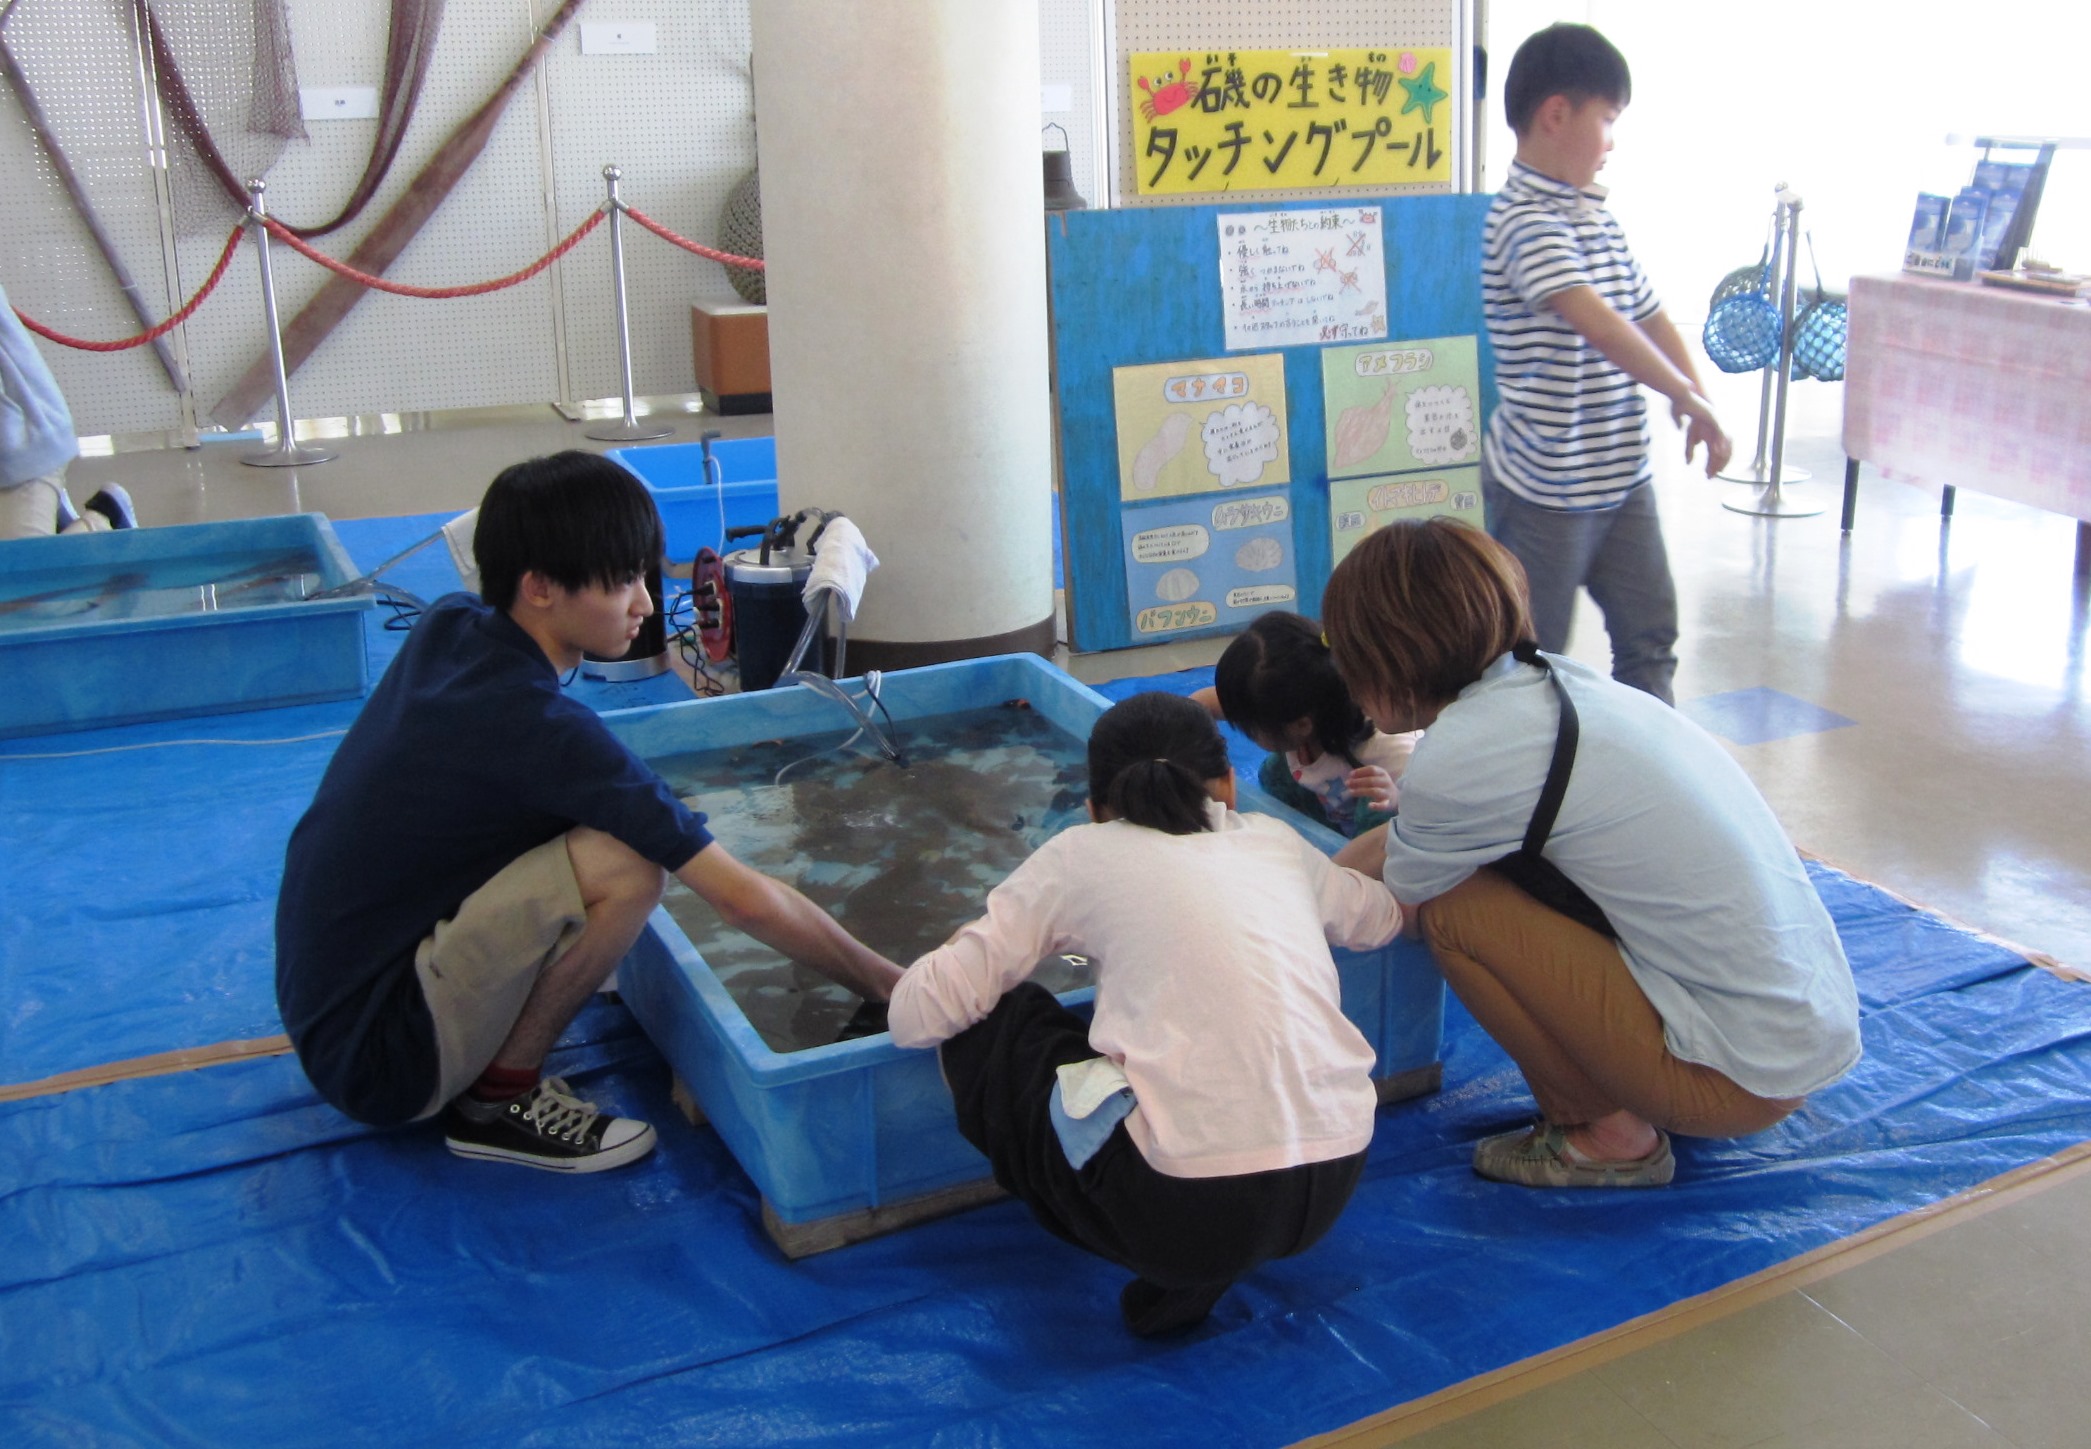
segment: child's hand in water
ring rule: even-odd
[[[1346,777],[1345,787],[1352,796],[1368,800],[1377,809],[1390,812],[1395,809],[1398,798],[1398,788],[1394,779],[1384,768],[1377,766],[1363,766],[1354,770]]]

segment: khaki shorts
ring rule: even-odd
[[[585,924],[585,908],[563,835],[523,854],[466,899],[452,919],[439,923],[416,949],[415,968],[434,1024],[439,1050],[439,1086],[417,1120],[434,1115],[478,1078],[509,1035],[543,970],[569,950]]]

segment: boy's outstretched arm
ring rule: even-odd
[[[739,861],[714,840],[675,873],[681,881],[715,908],[726,923],[870,1000],[888,1001],[903,969],[854,938],[832,918],[795,889]]]
[[[1660,311],[1638,325],[1619,312],[1592,286],[1580,284],[1549,296],[1545,303],[1620,369],[1666,398],[1672,406],[1673,419],[1687,428],[1686,457],[1689,462],[1702,442],[1707,446],[1706,473],[1710,478],[1728,463],[1733,447],[1701,390],[1688,354],[1674,327]]]
[[[1705,391],[1688,348],[1665,312],[1661,308],[1637,324],[1670,362],[1689,379],[1693,393],[1703,399]],[[1727,466],[1732,454],[1732,442],[1709,413],[1705,429],[1696,417],[1689,421],[1686,442],[1686,461],[1690,462],[1697,444],[1703,441],[1708,449],[1706,473],[1710,478]],[[1681,424],[1687,421],[1682,414],[1672,414]]]

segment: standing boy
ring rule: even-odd
[[[649,493],[629,472],[599,456],[571,451],[506,468],[486,491],[473,538],[484,598],[451,593],[424,613],[347,734],[290,841],[277,913],[278,1005],[302,1064],[320,1094],[351,1117],[382,1126],[442,1115],[447,1144],[458,1155],[568,1172],[592,1172],[634,1161],[654,1146],[651,1125],[605,1115],[540,1069],[555,1040],[633,944],[672,872],[737,928],[871,999],[886,1000],[901,970],[860,943],[798,892],[734,859],[649,767],[560,686],[586,653],[621,657],[654,606],[644,576],[662,549],[661,526]]]
[[[1489,211],[1483,234],[1483,301],[1501,396],[1488,428],[1481,469],[1490,532],[1517,557],[1527,571],[1537,643],[1549,653],[1566,651],[1577,587],[1586,587],[1603,614],[1612,645],[1613,677],[1671,703],[1678,626],[1676,596],[1652,489],[1643,383],[1670,401],[1674,421],[1686,428],[1686,461],[1704,444],[1709,478],[1727,464],[1732,448],[1702,391],[1691,357],[1639,268],[1594,179],[1612,147],[1611,126],[1631,99],[1629,70],[1621,53],[1592,27],[1562,22],[1528,37],[1511,61],[1505,87],[1506,113],[1519,141],[1509,175]]]

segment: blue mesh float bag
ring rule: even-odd
[[[1809,233],[1809,248],[1816,275],[1816,285],[1806,305],[1794,321],[1793,368],[1795,374],[1829,382],[1841,381],[1845,375],[1848,318],[1845,294],[1830,292],[1823,286]]]
[[[1709,358],[1724,372],[1739,373],[1760,370],[1778,360],[1781,336],[1781,319],[1777,305],[1771,300],[1771,238],[1769,234],[1757,263],[1734,269],[1723,278],[1711,294],[1702,341]]]
[[[1782,332],[1780,310],[1763,291],[1736,292],[1710,310],[1702,337],[1705,352],[1718,368],[1727,373],[1743,373],[1761,370],[1779,360]]]

